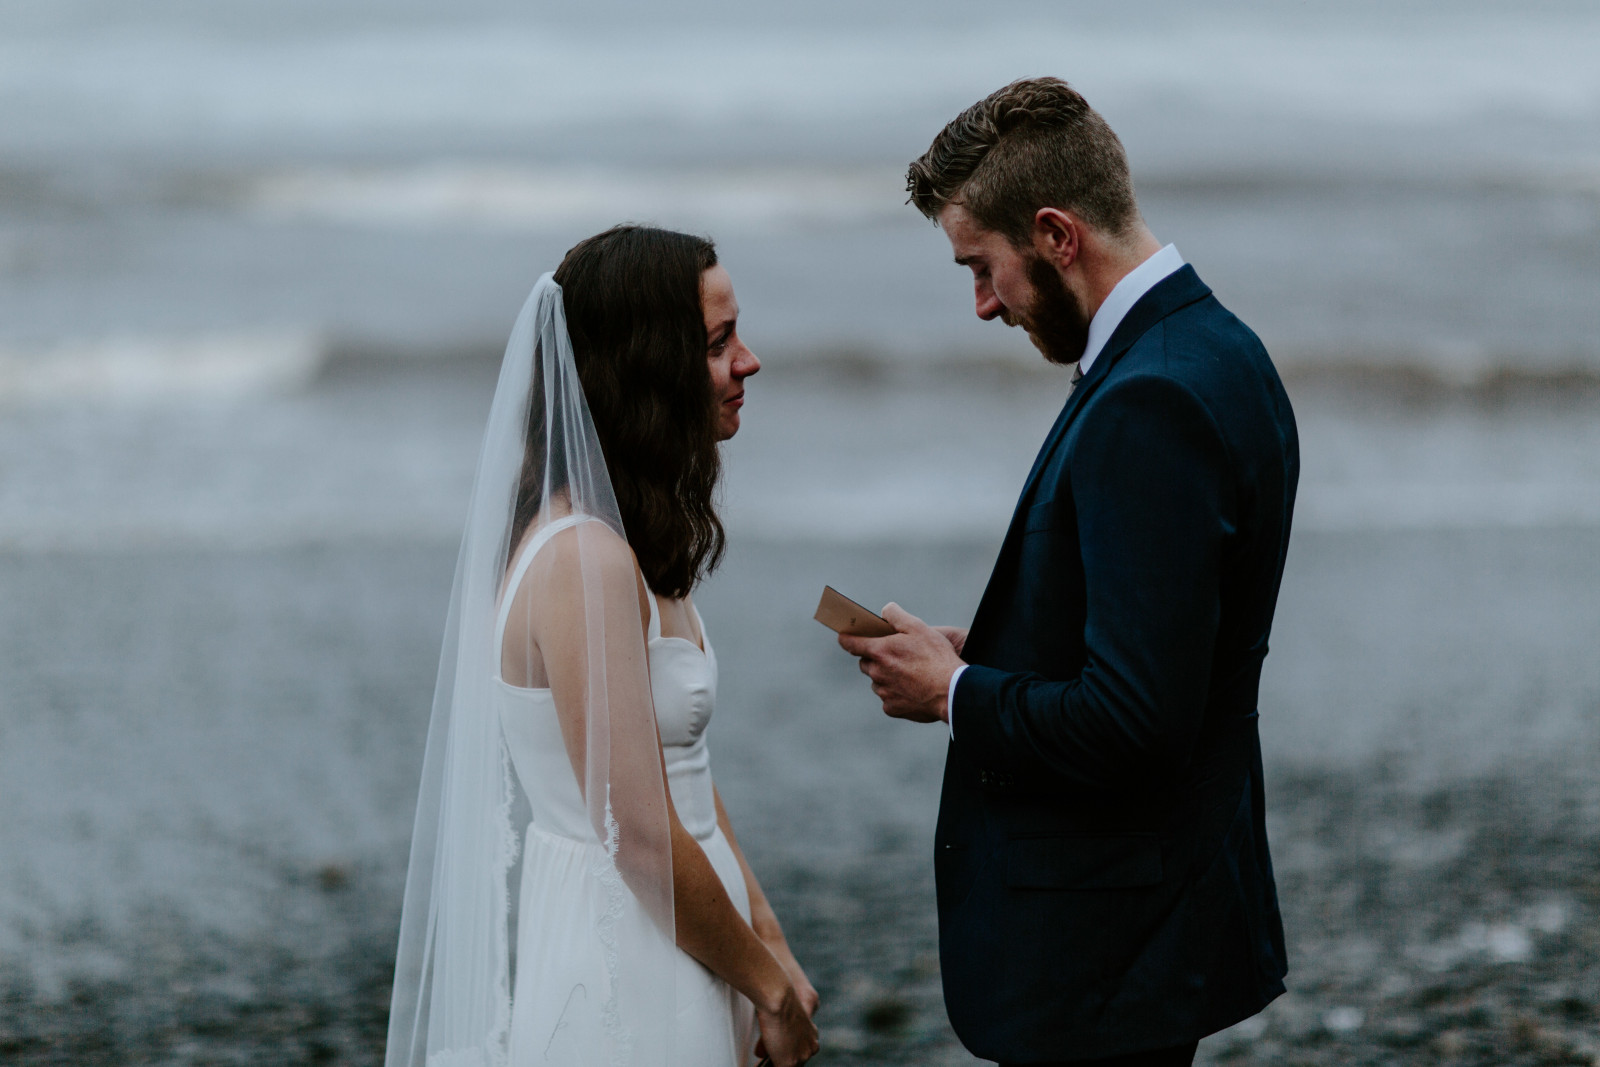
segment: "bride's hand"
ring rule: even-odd
[[[774,1067],[799,1067],[816,1054],[819,1048],[818,1031],[801,999],[799,992],[791,985],[785,991],[781,1002],[770,1011],[757,1007],[757,1020],[761,1036],[756,1051],[756,1055],[769,1059]]]
[[[820,996],[796,962],[791,978],[795,985],[797,996],[808,1017],[814,1018],[817,1010],[820,1005]]]
[[[780,931],[774,918],[771,933],[759,934],[793,984],[797,995],[808,1016],[814,1017],[820,1004],[820,998]]]

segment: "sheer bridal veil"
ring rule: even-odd
[[[487,1067],[511,1063],[512,996],[564,997],[560,1028],[584,1036],[580,1062],[613,1065],[663,1063],[675,1013],[672,872],[666,790],[650,690],[639,590],[606,468],[576,371],[559,286],[549,274],[539,279],[516,321],[505,355],[481,451],[452,592],[428,736],[405,894],[387,1048],[386,1067]],[[550,686],[559,707],[564,750],[536,763],[553,774],[574,773],[593,837],[574,846],[589,869],[579,880],[585,900],[561,902],[560,914],[519,914],[520,842],[539,783],[519,780],[500,723],[506,684]],[[561,527],[540,558],[558,561],[559,574],[528,586],[520,600],[542,634],[562,633],[563,671],[544,662],[542,672],[568,681],[502,679],[496,612],[518,590],[503,587],[520,547],[549,534],[553,522]],[[575,916],[593,929],[566,932],[564,944],[592,945],[600,978],[568,990],[516,990],[518,930],[540,923],[571,924]],[[526,662],[542,662],[530,635]]]

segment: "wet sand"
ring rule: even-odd
[[[438,542],[369,543],[252,552],[22,553],[0,556],[7,693],[0,733],[4,1011],[0,1054],[11,1063],[379,1063],[411,803],[454,547]],[[1291,943],[1290,993],[1259,1019],[1202,1044],[1205,1062],[1593,1063],[1600,998],[1600,790],[1591,771],[1600,755],[1600,616],[1591,605],[1600,529],[1521,531],[1320,532],[1296,537],[1262,695],[1272,836]],[[899,547],[742,540],[699,598],[725,674],[712,739],[716,775],[745,845],[823,996],[824,1064],[967,1064],[941,1010],[929,854],[944,744],[938,731],[883,720],[851,663],[808,616],[824,580],[872,603],[893,597],[931,619],[965,619],[980,592],[994,546],[972,541]]]

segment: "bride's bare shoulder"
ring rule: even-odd
[[[632,571],[638,568],[635,555],[625,539],[606,522],[598,520],[585,520],[571,524],[553,534],[539,555],[546,566],[567,570],[577,567],[595,567],[608,571],[615,570]]]
[[[640,594],[641,610],[648,611],[646,588],[634,553],[625,538],[604,521],[586,520],[568,526],[553,534],[530,563],[519,595],[530,591],[561,602],[595,593],[592,583],[599,581],[603,587],[617,588],[612,584],[632,579]]]

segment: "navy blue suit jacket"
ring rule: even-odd
[[[1065,405],[1034,464],[962,652],[969,664],[958,682],[936,841],[942,972],[947,1006],[956,1034],[979,1057],[1020,1063],[1108,1056],[1184,1044],[1252,1015],[1282,991],[1287,960],[1265,832],[1256,710],[1258,684],[1287,549],[1298,470],[1297,428],[1282,383],[1257,337],[1215,299],[1189,266],[1153,286],[1130,310]]]

